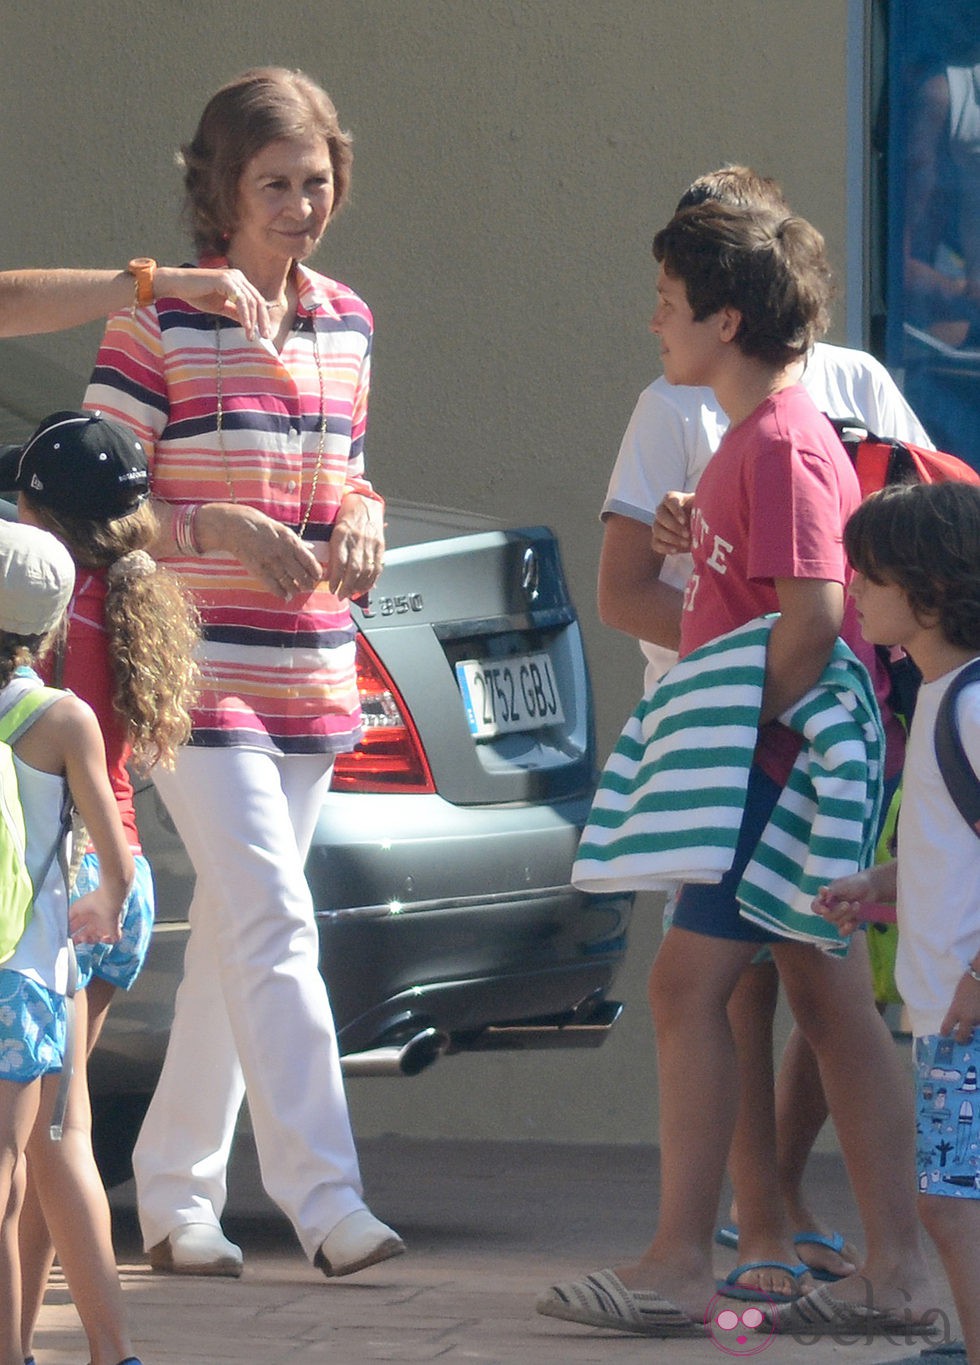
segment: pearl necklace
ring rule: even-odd
[[[301,539],[308,527],[320,477],[325,449],[327,423],[324,375],[318,340],[315,316],[311,316],[313,347],[318,377],[320,410],[319,423],[319,438],[310,494],[298,533]],[[216,316],[214,323],[216,354],[216,432],[231,502],[236,504],[237,498],[225,442],[223,423],[224,412],[223,401],[223,380],[220,320]]]

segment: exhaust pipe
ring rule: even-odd
[[[368,1076],[417,1075],[438,1060],[449,1045],[449,1036],[432,1026],[420,1031],[402,1043],[379,1047],[341,1057],[341,1068],[345,1077]]]
[[[562,1018],[507,1024],[489,1025],[469,1044],[469,1051],[561,1048],[595,1048],[603,1043],[622,1013],[623,1003],[616,1001],[602,1000],[593,1008]]]

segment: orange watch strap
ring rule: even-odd
[[[136,306],[146,307],[152,304],[154,300],[153,283],[157,264],[154,259],[147,257],[138,257],[130,260],[126,269],[135,279],[135,297],[134,301]]]

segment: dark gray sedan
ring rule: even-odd
[[[553,534],[542,526],[509,530],[483,517],[413,505],[389,504],[386,568],[370,599],[354,607],[365,736],[357,751],[338,759],[307,867],[320,929],[322,970],[329,986],[346,1073],[416,1073],[444,1054],[477,1049],[597,1045],[606,1035],[621,1007],[606,997],[626,947],[630,896],[588,896],[569,886],[570,869],[595,782],[591,695],[581,638]],[[125,1176],[133,1138],[162,1061],[183,954],[193,877],[185,852],[150,781],[141,783],[137,798],[138,826],[156,881],[158,921],[145,969],[131,993],[118,995],[91,1067],[98,1155],[108,1179]]]

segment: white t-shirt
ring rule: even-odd
[[[966,966],[980,950],[980,840],[953,803],[939,769],[934,746],[935,721],[941,699],[958,670],[920,687],[907,747],[898,840],[898,942],[896,982],[909,1014],[915,1036],[936,1035]],[[980,685],[970,685],[956,701],[961,740],[974,769],[980,774]]]
[[[692,492],[727,428],[728,420],[710,388],[671,385],[661,376],[641,393],[620,446],[601,513],[604,518],[611,511],[651,526],[659,503],[668,491]],[[818,342],[810,353],[802,381],[817,407],[832,418],[857,418],[876,434],[932,448],[931,441],[884,366],[865,352]],[[676,660],[675,652],[642,640],[640,646],[648,661],[644,681],[646,691]],[[690,556],[668,556],[661,572],[661,580],[682,589],[691,573]]]

